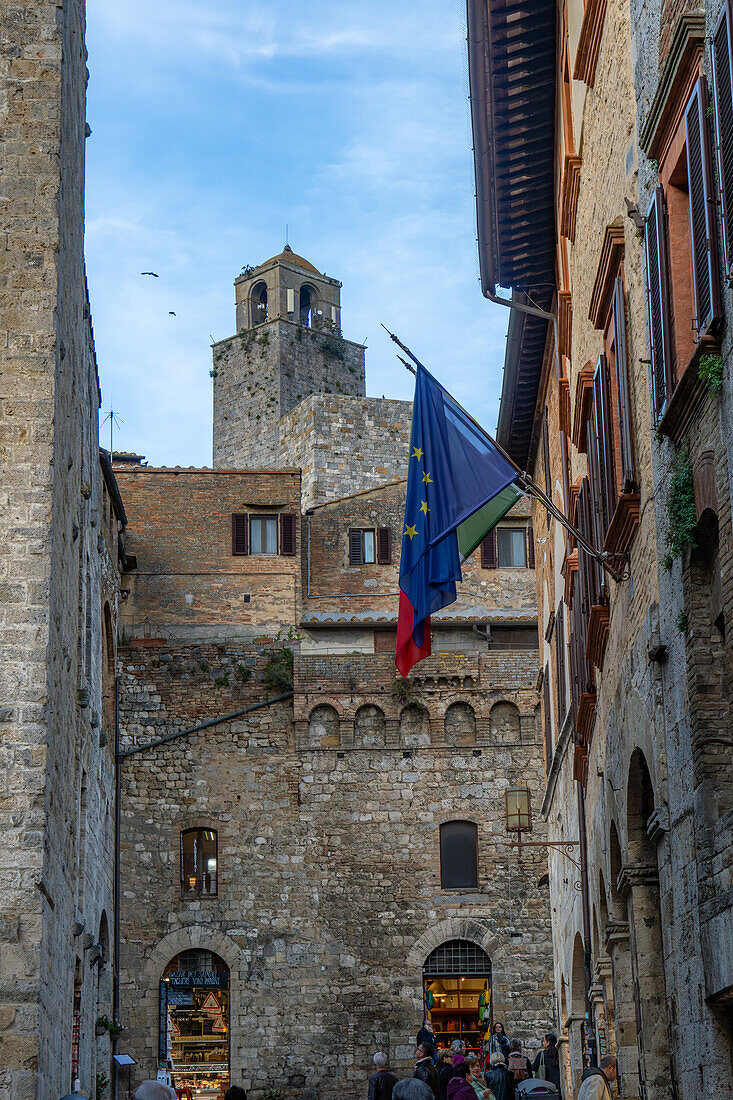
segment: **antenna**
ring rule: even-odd
[[[286,246],[290,245],[289,244],[289,226],[287,222],[286,225],[286,234],[285,232],[286,240]]]
[[[113,432],[115,426],[121,426],[124,422],[115,412],[113,408],[113,402],[111,399],[110,409],[106,416],[104,417],[103,424],[109,421],[110,425],[110,461],[113,456]]]

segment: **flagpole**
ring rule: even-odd
[[[545,508],[576,540],[581,547],[602,566],[618,584],[623,576],[610,566],[606,552],[596,550],[564,514],[558,509],[547,495],[527,472],[521,468],[501,446],[460,404],[453,395],[449,395],[458,407],[470,421],[496,448],[517,472],[520,486],[537,499]],[[383,324],[381,326],[395,343],[410,357],[417,366],[426,369],[406,345]],[[416,374],[416,370],[399,355],[397,357],[411,373]],[[438,382],[441,389],[447,393],[443,386]]]

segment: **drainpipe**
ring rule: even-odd
[[[557,314],[546,310],[510,299],[503,298],[487,288],[482,288],[483,296],[493,303],[502,305],[510,310],[514,310],[551,322],[553,326],[554,342],[554,349],[557,378],[561,377],[558,328]]]
[[[590,999],[590,988],[592,983],[591,966],[591,930],[588,875],[587,842],[585,815],[585,801],[582,783],[577,780],[577,792],[579,827],[579,845],[581,888],[582,914],[584,950],[584,972],[586,1020],[595,1030],[592,1015],[592,1007]],[[591,1064],[595,1064],[595,1044],[589,1043],[592,1055]]]
[[[113,903],[114,943],[113,980],[113,1023],[119,1024],[119,980],[120,964],[119,960],[120,944],[120,808],[121,764],[119,738],[119,676],[115,676],[114,715],[115,798],[114,809],[114,888]],[[113,1061],[113,1100],[118,1100],[118,1066]],[[116,1033],[112,1040],[112,1052],[116,1055],[118,1048],[118,1037]]]

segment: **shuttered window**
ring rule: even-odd
[[[551,768],[553,752],[551,712],[549,664],[545,666],[543,681],[543,698],[545,757],[546,774],[549,774]]]
[[[392,560],[392,532],[390,527],[381,527],[377,529],[377,562],[380,564],[390,564]]]
[[[296,518],[295,514],[285,513],[280,514],[280,554],[286,556],[295,556],[296,552]]]
[[[348,534],[349,560],[350,565],[374,564],[377,560],[376,553],[376,538],[374,529],[350,529]]]
[[[663,188],[657,186],[646,218],[645,240],[648,309],[651,345],[651,359],[652,389],[655,419],[659,421],[664,413],[673,388],[672,373],[672,351],[668,292],[667,253]]]
[[[594,404],[595,430],[598,458],[598,466],[599,546],[605,539],[616,504],[616,480],[613,429],[608,363],[605,355],[600,355],[594,377]]]
[[[636,488],[636,480],[633,445],[626,328],[625,300],[623,279],[619,276],[615,279],[612,303],[615,365],[616,371],[616,389],[617,393],[620,448],[621,484],[623,492],[634,492]]]
[[[545,407],[542,423],[542,433],[543,455],[545,486],[545,491],[548,496],[551,496],[551,481],[550,458],[549,440],[548,417],[548,411]]]
[[[497,564],[499,568],[526,568],[527,562],[526,531],[521,528],[500,527],[496,529]]]
[[[719,188],[722,215],[725,275],[730,280],[733,269],[733,41],[731,33],[733,18],[730,0],[725,0],[713,35],[712,44],[716,144]]]
[[[694,299],[696,311],[695,328],[698,342],[720,320],[721,310],[718,276],[710,134],[707,113],[708,100],[706,79],[700,76],[685,111],[685,119],[688,177]]]
[[[232,555],[236,556],[241,555],[246,555],[248,552],[248,518],[247,514],[232,514]]]
[[[495,569],[497,566],[496,530],[494,529],[481,541],[481,567],[487,569]]]
[[[562,601],[558,607],[556,618],[555,633],[558,709],[558,731],[562,729],[567,707],[566,692],[566,651],[565,628],[565,606]]]
[[[527,528],[526,534],[527,536],[527,564],[528,568],[533,569],[535,568],[535,547],[533,526],[530,524]]]

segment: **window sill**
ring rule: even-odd
[[[704,381],[700,379],[698,371],[700,358],[705,354],[720,354],[720,343],[718,339],[704,336],[700,341],[685,368],[670,398],[666,409],[658,425],[659,432],[671,438],[675,444],[679,444],[709,391]]]
[[[586,650],[587,659],[601,671],[610,629],[610,612],[607,604],[592,605],[589,617]]]
[[[579,740],[585,744],[590,742],[595,715],[597,696],[595,691],[582,693],[578,705],[578,710],[576,722],[576,733]]]
[[[619,497],[603,546],[604,551],[611,554],[625,554],[631,544],[640,519],[640,493],[623,493]]]

